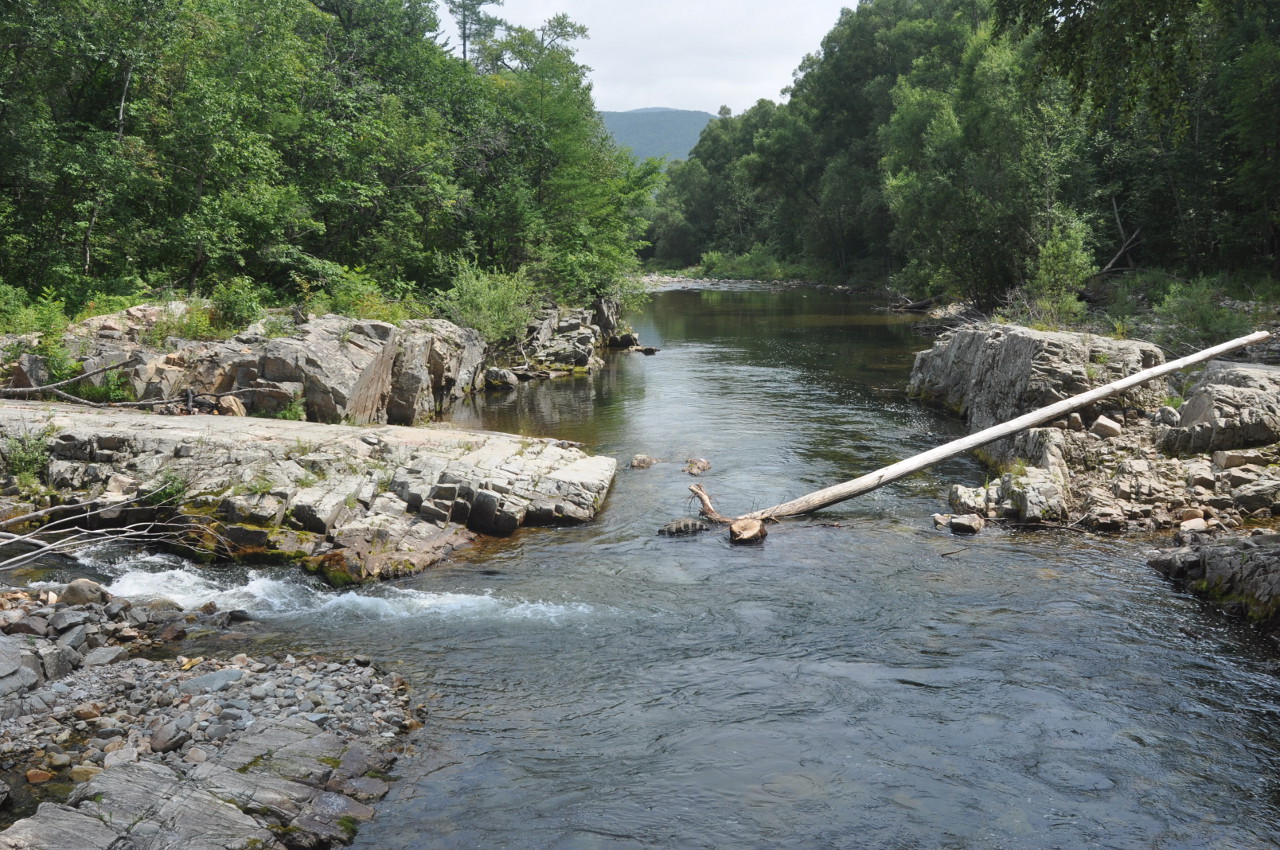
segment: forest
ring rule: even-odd
[[[241,326],[267,306],[303,302],[316,308],[394,319],[408,309],[455,318],[498,338],[518,327],[522,309],[543,299],[580,304],[600,295],[635,293],[638,262],[713,276],[792,277],[888,285],[912,297],[966,298],[1047,325],[1071,324],[1091,306],[1108,312],[1120,332],[1137,306],[1165,308],[1172,317],[1232,325],[1242,318],[1215,305],[1222,294],[1275,299],[1280,288],[1280,0],[866,0],[844,11],[818,48],[800,63],[784,102],[762,100],[738,116],[723,108],[683,162],[636,161],[614,143],[595,108],[588,70],[575,57],[587,30],[560,14],[534,29],[510,25],[490,13],[489,0],[316,0],[6,0],[0,22],[0,329],[51,330],[68,319],[155,298],[209,298],[206,325]],[[456,45],[441,36],[441,13],[457,21]]]
[[[817,50],[800,64],[785,104],[762,100],[738,116],[722,109],[685,162],[673,164],[653,215],[647,261],[658,267],[698,266],[706,275],[758,277],[803,276],[837,280],[890,281],[899,292],[971,299],[987,307],[1003,305],[1046,325],[1071,324],[1089,305],[1110,311],[1120,332],[1136,301],[1166,307],[1173,317],[1231,322],[1241,317],[1213,311],[1216,296],[1276,297],[1280,260],[1280,6],[1273,0],[1100,0],[1086,4],[1056,0],[865,0],[843,14]]]
[[[636,163],[613,143],[595,109],[586,69],[575,60],[574,46],[587,32],[562,14],[533,29],[504,24],[479,0],[447,0],[462,37],[453,45],[441,37],[437,6],[429,0],[5,0],[0,24],[0,330],[50,329],[67,317],[119,308],[145,298],[213,296],[210,323],[229,326],[257,314],[263,305],[319,300],[323,307],[392,315],[403,304],[465,315],[544,297],[577,303],[618,290],[634,269],[646,211],[661,175],[658,163]]]

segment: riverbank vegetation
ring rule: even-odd
[[[492,333],[505,332],[544,297],[571,304],[618,293],[635,266],[644,209],[659,175],[656,163],[636,163],[613,144],[594,108],[587,70],[575,60],[574,45],[587,31],[560,15],[536,29],[504,25],[474,0],[447,4],[458,17],[464,38],[457,54],[440,36],[434,2],[412,0],[15,0],[0,20],[0,331],[59,331],[69,318],[117,310],[145,299],[201,299],[206,308],[186,312],[187,333],[218,335],[252,320],[264,306],[294,303],[361,316],[391,319],[465,307]]]
[[[1233,4],[1215,0],[1109,1],[1067,7],[1045,0],[868,0],[843,13],[818,50],[803,60],[786,104],[763,100],[737,116],[722,109],[685,162],[672,164],[651,222],[649,264],[719,276],[884,281],[915,297],[938,294],[967,299],[1045,326],[1070,325],[1091,308],[1122,332],[1133,312],[1155,306],[1175,321],[1205,326],[1209,335],[1231,334],[1243,319],[1218,305],[1217,296],[1276,299],[1280,291],[1280,5],[1272,0]]]

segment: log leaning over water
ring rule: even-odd
[[[1270,332],[1259,331],[1134,374],[1023,415],[1007,422],[959,439],[863,476],[772,507],[752,512],[736,518],[727,517],[717,512],[704,490],[697,483],[690,488],[703,505],[702,514],[713,521],[725,523],[770,519],[807,514],[866,493],[944,460],[1063,416],[1115,394],[1195,364],[1269,338]]]

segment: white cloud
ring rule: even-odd
[[[598,108],[619,111],[658,106],[715,112],[722,104],[739,113],[761,98],[778,100],[805,55],[817,51],[849,0],[793,0],[786,2],[755,0],[637,0],[623,4],[593,0],[509,0],[502,6],[487,10],[518,25],[534,27],[561,11],[590,30],[589,40],[578,44],[578,59],[590,68]],[[441,19],[449,17],[441,2]]]

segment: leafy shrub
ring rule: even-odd
[[[491,343],[514,339],[521,336],[532,317],[536,294],[533,286],[522,273],[504,274],[486,272],[469,263],[459,265],[451,288],[437,295],[431,305],[439,314],[461,326],[474,328]]]
[[[731,256],[718,251],[709,251],[703,254],[699,265],[696,270],[701,276],[725,279],[772,281],[803,279],[821,279],[822,275],[808,267],[779,259],[765,246],[756,243],[747,253]]]
[[[48,442],[53,432],[50,425],[38,432],[29,431],[10,436],[6,439],[3,454],[9,473],[16,477],[32,479],[42,479],[50,457]]]
[[[142,342],[153,347],[162,347],[166,339],[170,337],[192,340],[214,340],[227,338],[230,334],[226,328],[215,327],[210,306],[200,301],[194,300],[186,303],[185,311],[181,313],[167,311],[157,322],[142,335]]]
[[[27,294],[16,287],[0,282],[0,327],[11,333],[25,333],[32,330],[33,315],[30,306]]]
[[[291,401],[281,409],[273,412],[259,411],[252,413],[253,417],[294,421],[306,421],[305,401],[300,394],[295,394]]]
[[[396,323],[410,317],[410,311],[402,301],[391,299],[375,279],[364,272],[363,268],[348,269],[344,267],[341,272],[328,283],[328,307],[332,312],[353,318],[370,319]]]
[[[153,489],[142,495],[141,502],[149,506],[174,505],[185,497],[190,487],[190,481],[174,471],[164,471]]]
[[[120,369],[102,374],[100,383],[96,384],[86,381],[81,381],[72,388],[72,394],[91,402],[104,403],[132,401],[137,400],[132,386],[125,374]]]
[[[1224,308],[1218,304],[1219,288],[1217,279],[1202,277],[1190,282],[1173,284],[1165,297],[1155,308],[1155,312],[1165,323],[1160,335],[1167,344],[1200,348],[1209,345],[1230,340],[1248,333],[1252,328],[1252,323],[1246,314]]]
[[[213,324],[220,328],[240,330],[255,322],[263,313],[261,301],[252,281],[245,277],[235,277],[228,281],[218,283],[213,289],[210,298]]]

